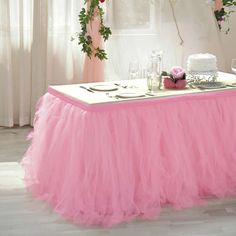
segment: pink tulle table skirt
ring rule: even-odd
[[[27,186],[34,196],[50,203],[57,212],[76,223],[88,225],[99,225],[107,227],[121,222],[125,222],[137,217],[152,219],[157,217],[160,213],[161,205],[170,204],[179,209],[193,206],[200,203],[202,199],[208,197],[222,197],[236,195],[236,91],[232,90],[221,92],[216,92],[159,99],[153,99],[89,106],[67,97],[50,88],[48,92],[39,100],[35,120],[31,144],[23,159]]]

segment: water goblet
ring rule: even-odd
[[[231,66],[231,68],[234,74],[236,74],[236,59],[232,59]]]
[[[129,79],[132,80],[130,88],[135,88],[133,80],[138,78],[139,72],[139,62],[136,60],[134,60],[130,62],[129,65]]]

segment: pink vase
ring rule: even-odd
[[[186,87],[187,83],[187,81],[185,80],[178,80],[176,83],[176,88],[179,89],[184,89]]]
[[[184,89],[186,87],[187,83],[187,81],[182,79],[177,80],[177,82],[176,83],[171,80],[171,78],[167,77],[166,79],[165,77],[163,83],[165,88],[168,89]]]
[[[165,88],[168,89],[174,89],[175,88],[175,84],[168,76],[166,79],[165,77],[163,83]]]

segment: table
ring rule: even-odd
[[[200,203],[207,197],[223,197],[236,195],[236,99],[236,90],[231,88],[217,91],[195,91],[189,90],[183,95],[174,92],[168,96],[147,97],[141,99],[125,100],[107,99],[103,98],[97,103],[98,96],[80,88],[79,85],[49,87],[48,92],[38,101],[31,144],[22,161],[25,169],[25,178],[27,186],[34,196],[50,203],[54,210],[75,223],[87,225],[100,225],[104,227],[110,226],[139,217],[150,219],[158,217],[162,205],[170,204],[177,208],[191,207]],[[229,78],[233,79],[232,75],[221,73],[221,79]]]

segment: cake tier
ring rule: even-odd
[[[187,65],[187,69],[188,71],[199,72],[212,71],[216,71],[217,69],[217,61],[216,56],[215,56],[211,54],[205,53],[207,54],[194,54],[189,56],[188,58]]]

